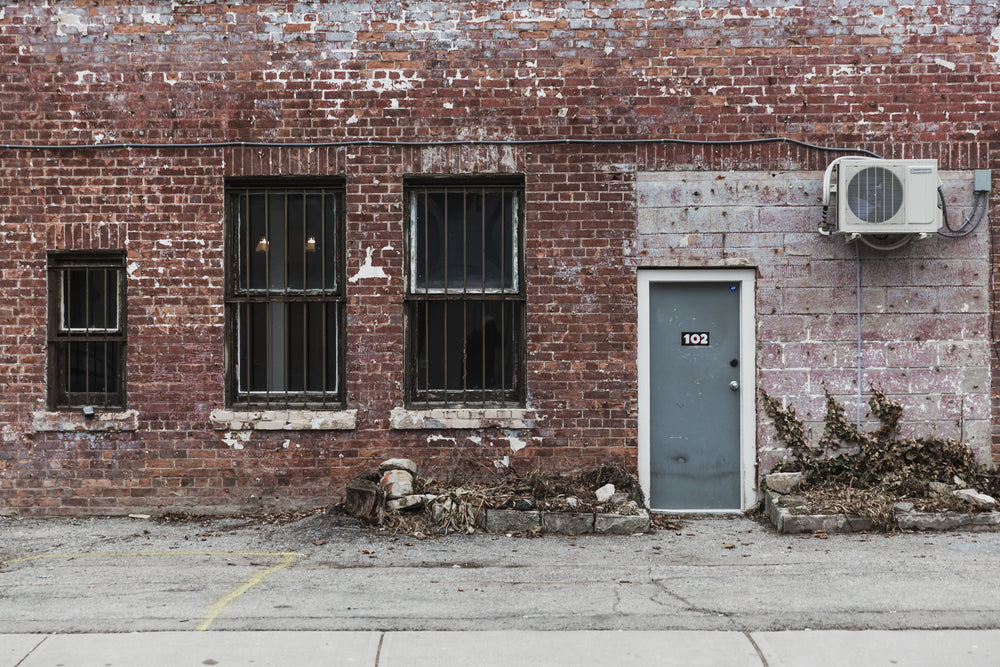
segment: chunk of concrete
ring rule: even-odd
[[[609,483],[597,489],[595,493],[598,502],[603,503],[611,499],[615,493],[615,486]]]
[[[992,497],[988,495],[980,493],[974,489],[967,488],[953,491],[952,494],[956,497],[970,504],[977,509],[988,511],[995,509],[996,505],[996,500]]]
[[[594,516],[594,532],[599,534],[626,535],[649,532],[651,525],[650,517],[647,512],[643,511],[635,515],[607,514],[599,513]]]
[[[764,481],[768,488],[780,494],[789,494],[804,482],[805,478],[805,474],[801,472],[780,472],[766,475]]]
[[[595,521],[594,514],[572,513],[543,513],[541,519],[542,531],[546,533],[566,535],[579,535],[593,532]]]
[[[379,467],[379,473],[383,474],[388,471],[393,470],[403,470],[408,472],[415,476],[417,473],[417,465],[412,460],[401,458],[393,458],[382,462]]]
[[[381,524],[384,516],[386,497],[385,489],[377,482],[365,476],[359,476],[347,483],[344,507],[346,513],[366,523],[377,525]]]
[[[386,508],[391,511],[398,511],[406,509],[414,508],[423,506],[427,501],[426,495],[414,494],[390,500],[386,502]]]
[[[385,472],[382,476],[380,482],[381,486],[386,490],[386,497],[389,499],[396,499],[413,493],[413,476],[409,471],[397,469],[393,469]]]
[[[629,501],[628,494],[623,492],[615,492],[611,497],[609,501],[612,506],[619,506],[624,504]]]

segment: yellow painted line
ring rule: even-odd
[[[210,609],[195,631],[203,631],[208,629],[225,607],[262,581],[272,573],[287,568],[297,560],[299,554],[293,553],[287,553],[281,563],[251,576],[246,582],[228,594],[219,599]]]
[[[282,562],[267,569],[256,573],[234,590],[218,599],[212,606],[197,627],[195,631],[206,631],[229,604],[263,581],[267,576],[290,566],[302,555],[295,552],[243,552],[172,551],[168,552],[81,553],[47,554],[24,557],[0,562],[0,568],[24,562],[47,559],[104,558],[190,556],[239,556],[282,557]]]

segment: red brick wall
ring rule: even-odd
[[[793,145],[517,144],[538,139],[741,140],[781,135],[824,146],[861,147],[888,157],[936,157],[942,169],[992,168],[997,162],[997,16],[992,3],[928,1],[904,8],[848,3],[689,3],[619,0],[612,2],[341,2],[250,4],[71,2],[0,8],[0,288],[0,427],[0,512],[49,513],[119,512],[142,507],[314,505],[336,500],[345,479],[391,455],[405,455],[442,472],[475,470],[508,453],[521,468],[580,469],[601,461],[636,462],[635,274],[627,257],[635,242],[634,172],[638,169],[821,169],[833,155]],[[254,433],[241,450],[229,446],[209,422],[210,411],[224,406],[223,187],[226,176],[332,174],[347,177],[347,277],[355,275],[369,251],[388,277],[347,283],[347,407],[359,410],[356,431]],[[399,431],[389,428],[389,412],[402,404],[403,298],[402,177],[422,174],[517,173],[526,177],[528,404],[537,426],[519,432]],[[89,433],[38,431],[31,414],[45,408],[45,256],[50,249],[125,249],[129,258],[128,402],[138,413],[135,431]],[[56,144],[256,142],[501,141],[507,146],[391,146],[39,148]],[[510,436],[530,444],[511,455]]]

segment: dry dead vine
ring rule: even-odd
[[[902,438],[897,433],[903,411],[900,404],[888,398],[882,390],[872,387],[869,407],[881,425],[872,432],[861,431],[847,421],[844,408],[830,393],[826,393],[825,430],[815,445],[809,442],[803,422],[797,416],[793,407],[783,407],[779,401],[761,391],[762,403],[778,434],[793,454],[793,459],[779,465],[775,471],[798,471],[806,473],[806,483],[798,493],[806,497],[808,512],[852,514],[867,517],[878,529],[891,530],[896,526],[894,505],[903,501],[913,503],[916,509],[927,511],[955,510],[970,511],[969,506],[951,496],[934,490],[931,482],[953,484],[956,476],[981,492],[996,496],[1000,488],[1000,478],[991,470],[977,463],[970,449],[958,440],[933,436]]]

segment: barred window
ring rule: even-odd
[[[409,274],[407,296],[407,365],[409,402],[450,406],[503,406],[524,403],[524,298],[521,242],[523,207],[523,185],[493,182],[475,183],[410,182],[406,186]]]
[[[227,318],[229,330],[228,373],[229,405],[269,407],[298,406],[335,407],[343,404],[343,322],[342,233],[343,188],[338,185],[282,186],[232,183],[227,191],[227,211],[229,268],[227,279]]]
[[[125,356],[126,350],[124,253],[116,251],[103,252],[73,252],[51,253],[48,258],[49,311],[48,316],[49,405],[52,409],[91,406],[120,409],[125,407]]]

